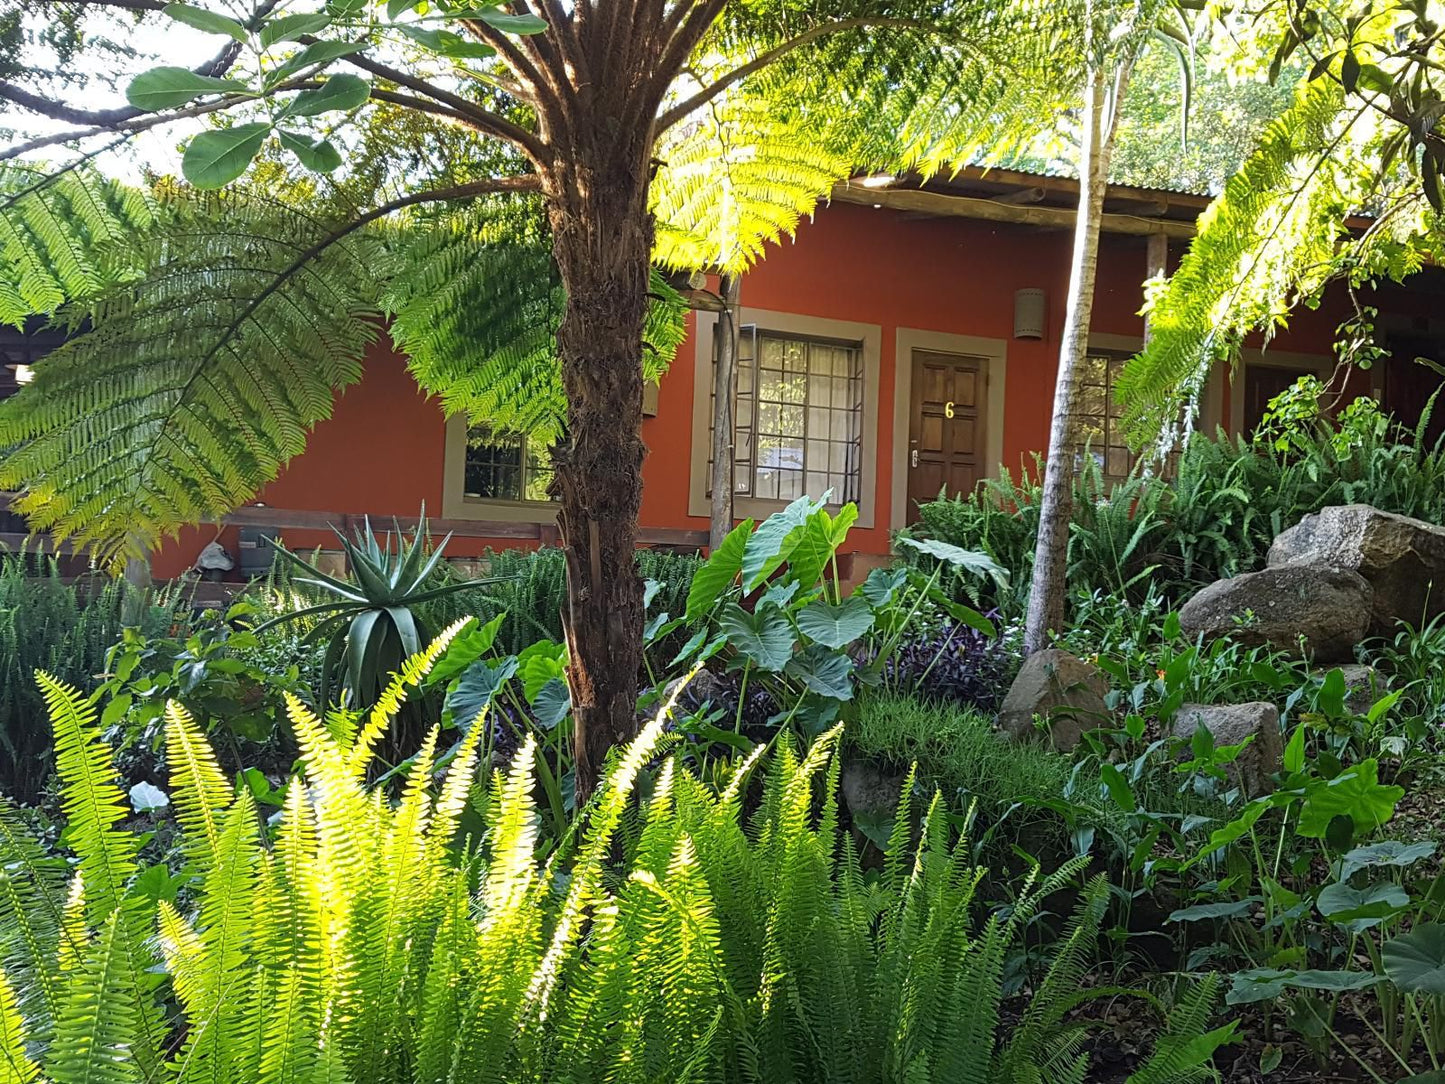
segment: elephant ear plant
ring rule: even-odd
[[[348,580],[328,575],[300,556],[276,543],[278,555],[305,573],[292,581],[315,588],[329,600],[283,613],[257,626],[255,632],[305,618],[319,619],[306,639],[314,642],[326,640],[317,696],[318,707],[328,705],[337,687],[347,694],[349,707],[358,711],[376,702],[393,673],[399,672],[405,660],[420,651],[432,636],[418,606],[453,593],[495,583],[497,579],[463,581],[430,587],[451,534],[428,552],[425,511],[408,543],[396,521],[384,544],[377,539],[368,517],[353,539],[336,530],[352,578]]]

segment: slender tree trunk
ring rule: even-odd
[[[733,390],[735,386],[738,343],[738,309],[740,282],[738,275],[722,275],[719,291],[725,308],[717,324],[717,356],[713,418],[709,547],[714,553],[732,529],[734,522],[733,499],[735,456],[735,432],[733,412]]]
[[[1102,66],[1091,70],[1086,84],[1083,115],[1084,127],[1079,166],[1080,199],[1074,234],[1065,322],[1061,341],[1035,557],[1025,629],[1024,651],[1029,655],[1048,646],[1048,633],[1062,629],[1067,592],[1067,556],[1072,507],[1074,468],[1073,416],[1078,362],[1087,354],[1102,212],[1113,145],[1114,120],[1132,66],[1126,60],[1112,78]]]
[[[582,117],[545,177],[556,262],[568,299],[558,334],[558,348],[568,405],[567,432],[556,462],[561,501],[559,524],[568,567],[567,673],[575,720],[576,789],[579,803],[594,790],[609,749],[636,736],[638,676],[642,665],[643,589],[634,564],[645,449],[641,439],[643,392],[641,341],[648,296],[653,224],[647,206],[650,132],[620,133],[600,107],[591,122]]]

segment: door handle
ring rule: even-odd
[[[916,448],[911,451],[911,466],[915,468],[919,466],[919,454]]]

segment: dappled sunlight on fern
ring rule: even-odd
[[[1022,1020],[1003,1046],[997,1040],[1004,959],[1049,894],[1076,880],[1082,861],[1024,883],[1009,911],[984,917],[973,895],[981,877],[940,802],[906,788],[881,870],[865,871],[838,813],[837,729],[800,752],[781,736],[765,771],[762,748],[740,761],[719,793],[667,754],[671,701],[613,761],[606,782],[559,850],[539,864],[534,741],[527,740],[508,768],[479,781],[479,719],[448,749],[435,727],[391,788],[366,783],[377,738],[457,627],[395,677],[377,717],[322,719],[293,697],[288,708],[304,764],[272,822],[261,818],[249,788],[229,789],[198,721],[173,704],[165,717],[171,789],[187,864],[183,892],[157,903],[139,884],[138,847],[91,702],[41,674],[54,725],[80,889],[73,890],[4,807],[0,812],[0,1080],[130,1084],[141,1080],[301,1082],[883,1081],[994,1082],[1065,1078],[1083,1063],[1081,1024],[1065,1017],[1089,995],[1081,990],[1106,888],[1094,880]],[[483,834],[460,832],[470,808],[483,814]],[[1195,1051],[1171,1048],[1174,1060],[1197,1071]]]

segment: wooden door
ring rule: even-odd
[[[1244,375],[1243,436],[1252,436],[1262,420],[1272,399],[1295,384],[1301,378],[1311,374],[1305,370],[1258,364],[1245,364]]]
[[[912,390],[908,482],[908,521],[917,519],[917,504],[935,499],[942,490],[953,496],[972,493],[987,472],[986,453],[987,359],[917,349],[912,356]]]

